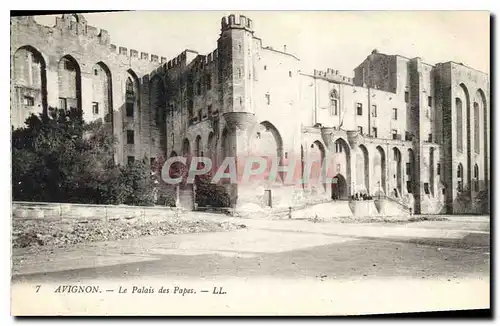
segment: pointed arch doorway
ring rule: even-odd
[[[345,177],[341,174],[337,174],[333,179],[333,181],[331,185],[331,196],[332,200],[343,200],[348,199],[347,184]]]

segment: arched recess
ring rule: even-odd
[[[349,194],[348,189],[348,184],[345,177],[340,173],[338,173],[334,178],[335,182],[333,183],[332,184],[332,199],[335,200],[343,200],[348,199]]]
[[[59,103],[59,109],[66,109],[75,108],[82,109],[81,100],[81,72],[80,67],[76,60],[71,55],[65,55],[60,60],[58,66]]]
[[[463,192],[464,188],[464,174],[463,167],[462,163],[459,163],[457,167],[457,192]]]
[[[151,140],[155,151],[160,154],[163,154],[167,147],[166,130],[166,101],[166,92],[164,82],[157,74],[150,82],[150,98],[149,121],[151,132]],[[154,141],[158,139],[157,143]]]
[[[276,164],[281,165],[283,158],[283,143],[282,138],[277,128],[273,124],[268,121],[263,121],[255,127],[250,137],[250,155],[262,157],[267,160],[267,166],[272,166],[272,164]],[[284,176],[282,172],[278,172],[278,177],[282,182]]]
[[[16,50],[14,54],[13,67],[13,78],[12,85],[15,93],[13,100],[17,104],[16,109],[12,110],[12,122],[21,126],[32,111],[37,111],[44,112],[47,108],[47,88],[46,63],[42,55],[38,50],[31,46],[22,46]]]
[[[179,155],[174,151],[173,150],[170,154],[170,157],[175,157]]]
[[[407,192],[411,194],[414,194],[415,190],[415,157],[414,152],[410,147],[407,151],[407,157],[406,176],[407,182],[406,184]]]
[[[233,144],[231,135],[228,129],[226,128],[225,127],[222,133],[222,150],[223,158],[221,159],[225,159],[227,157],[231,157],[233,154]]]
[[[98,62],[92,69],[92,91],[93,89],[92,98],[92,109],[94,116],[104,117],[105,122],[106,122],[113,126],[113,116],[112,93],[112,82],[111,73],[107,65],[102,62]]]
[[[465,117],[465,129],[466,131],[465,136],[466,152],[463,154],[466,154],[466,163],[467,161],[466,170],[466,181],[470,186],[472,173],[471,168],[471,154],[472,156],[471,149],[472,145],[471,118],[471,103],[470,94],[465,84],[462,83],[459,85],[463,93],[465,100],[465,106],[463,114],[463,117]]]
[[[480,146],[481,142],[480,127],[480,105],[478,102],[474,101],[473,106],[473,134],[473,143],[474,153],[476,154],[480,154],[481,150]]]
[[[326,190],[326,184],[322,181],[324,181],[325,172],[323,163],[325,158],[326,153],[324,145],[318,139],[311,144],[309,154],[306,159],[306,165],[308,166],[308,170],[309,174],[306,179],[313,183],[321,183],[322,191]]]
[[[125,108],[125,112],[124,116],[127,118],[132,119],[139,117],[140,103],[140,88],[139,79],[133,70],[129,69],[127,72],[127,78],[125,87],[126,99]]]
[[[474,188],[474,192],[479,192],[480,188],[479,181],[479,167],[477,163],[474,165],[473,180]]]
[[[182,148],[182,155],[185,157],[190,157],[191,155],[190,143],[188,139],[186,137],[183,141]]]
[[[396,147],[393,147],[392,152],[391,168],[392,180],[391,184],[392,186],[390,192],[392,196],[397,197],[401,196],[402,190],[402,179],[401,170],[402,158],[400,150]],[[409,187],[412,189],[414,188]]]
[[[357,192],[369,194],[370,185],[369,182],[370,178],[369,171],[369,156],[367,148],[362,144],[357,147],[356,153],[356,190]]]
[[[151,79],[150,86],[150,112],[149,117],[150,121],[150,125],[158,127],[163,126],[165,121],[166,111],[166,91],[165,86],[163,80],[158,76],[156,76]]]
[[[381,146],[377,146],[374,153],[373,162],[373,185],[372,189],[374,189],[374,196],[384,196],[386,192],[386,157],[385,152]]]
[[[464,144],[463,139],[463,103],[462,101],[459,97],[455,98],[456,121],[455,126],[456,130],[455,135],[456,143],[456,147],[459,152],[463,152],[463,148]]]
[[[479,129],[483,131],[479,133],[482,135],[482,139],[480,142],[483,147],[483,176],[486,186],[489,179],[488,175],[489,173],[489,161],[488,156],[489,158],[489,128],[490,128],[488,120],[489,120],[488,107],[488,103],[484,92],[482,89],[478,89],[476,93],[476,98],[478,98],[479,108],[479,114],[481,123]]]
[[[199,157],[203,156],[202,146],[201,141],[201,137],[202,136],[198,135],[195,140],[195,151],[194,155],[195,157]]]
[[[250,146],[250,153],[253,155],[270,157],[282,159],[283,155],[283,143],[282,138],[277,128],[273,124],[268,121],[263,121],[255,128],[251,137]]]
[[[214,132],[210,132],[207,139],[207,144],[206,149],[207,147],[207,153],[208,157],[212,160],[212,166],[215,166],[216,164],[215,160],[216,146],[216,140]]]
[[[429,150],[429,178],[430,188],[430,192],[432,195],[433,196],[435,195],[434,191],[435,183],[435,168],[434,170],[435,162],[435,148],[433,147],[432,146]]]
[[[332,167],[334,170],[334,174],[338,174],[346,179],[346,187],[347,197],[351,192],[351,151],[349,146],[346,140],[342,138],[337,138],[334,142],[334,148],[332,156]],[[334,181],[339,183],[339,180]],[[332,193],[333,196],[333,190]]]

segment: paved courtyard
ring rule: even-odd
[[[231,314],[240,311],[270,314],[288,311],[292,313],[362,313],[474,308],[489,308],[490,243],[489,217],[450,217],[450,221],[433,221],[399,224],[374,224],[313,223],[309,221],[286,220],[280,221],[225,218],[247,225],[245,229],[227,232],[162,236],[78,245],[70,250],[51,249],[35,255],[24,249],[14,250],[13,293],[20,295],[34,284],[41,284],[46,291],[56,284],[129,284],[182,284],[198,290],[222,286],[231,298],[232,306],[218,296],[211,311],[204,305],[195,306],[201,295],[192,296],[192,305],[184,306],[178,301],[173,302],[178,313],[216,313]],[[151,296],[142,296],[149,304],[139,304],[145,311],[164,313]],[[110,303],[104,311],[122,313],[116,301],[116,306]],[[208,215],[203,218],[222,218]],[[301,293],[298,297],[290,294]]]

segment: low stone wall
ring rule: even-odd
[[[12,217],[15,219],[53,219],[57,220],[64,219],[91,219],[106,220],[127,219],[141,221],[150,221],[170,219],[178,217],[180,213],[187,211],[185,209],[168,207],[152,206],[104,205],[71,204],[61,203],[48,203],[26,202],[13,202],[12,207]]]
[[[349,206],[354,216],[379,216],[380,214],[377,209],[373,200],[365,200],[361,201],[349,201]]]

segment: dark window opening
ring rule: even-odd
[[[398,112],[397,108],[393,108],[393,113],[392,118],[393,120],[397,120],[398,118]]]
[[[361,116],[363,113],[362,103],[356,103],[357,115]]]
[[[376,127],[372,127],[372,133],[373,137],[377,138],[378,136],[378,131]]]
[[[134,131],[132,130],[127,130],[127,144],[134,144]]]
[[[372,113],[371,111],[372,117],[377,117],[377,105],[372,105]]]
[[[97,102],[92,102],[92,113],[95,115],[99,114],[99,103]]]
[[[332,115],[337,116],[338,114],[338,100],[336,99],[332,99],[331,102],[332,107],[331,112]]]
[[[129,117],[133,117],[134,115],[134,103],[132,102],[127,102],[126,105],[126,116]]]
[[[34,98],[30,96],[25,96],[24,99],[24,105],[27,106],[34,106]]]
[[[408,103],[409,101],[409,92],[407,91],[406,90],[404,95],[405,101],[405,103]]]
[[[270,94],[267,94],[265,95],[266,99],[267,105],[270,105],[270,101],[271,103],[270,98]]]
[[[424,190],[425,194],[430,194],[429,185],[429,183],[424,183]]]
[[[66,110],[67,108],[67,99],[65,98],[59,98],[59,109],[61,109]]]
[[[135,157],[133,156],[127,156],[127,160],[128,164],[131,164],[135,162]]]
[[[406,183],[407,187],[407,191],[408,193],[412,193],[412,188],[411,184],[412,185],[411,181],[407,181]]]
[[[69,71],[73,71],[77,69],[76,68],[75,66],[70,60],[66,59],[65,59],[64,64],[64,69]]]
[[[440,175],[441,166],[440,163],[437,163],[437,175]]]
[[[357,129],[359,134],[363,134],[363,127],[362,126],[358,126]]]
[[[432,97],[430,96],[428,96],[428,106],[431,107],[432,107]]]

